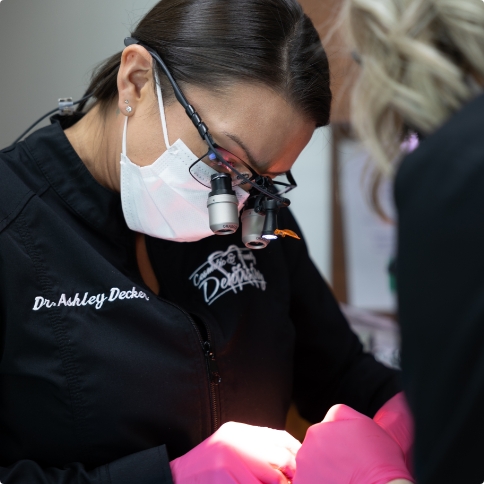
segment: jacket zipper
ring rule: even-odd
[[[222,381],[215,355],[212,349],[210,339],[210,331],[201,320],[198,325],[192,316],[186,311],[183,308],[172,302],[155,295],[159,300],[176,308],[184,314],[193,326],[200,342],[205,358],[207,367],[210,395],[211,417],[211,433],[214,433],[220,426],[218,394],[218,386]],[[203,330],[204,336],[202,336],[202,331]]]
[[[211,347],[209,336],[203,344],[208,371],[210,378],[210,392],[211,398],[212,420],[212,434],[219,428],[219,418],[218,395],[218,386],[222,380],[219,371],[218,365]]]

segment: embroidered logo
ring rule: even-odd
[[[97,309],[99,309],[103,306],[104,302],[113,302],[118,299],[120,300],[127,299],[135,299],[142,298],[149,301],[149,298],[145,292],[139,291],[134,287],[130,290],[126,291],[122,291],[115,287],[110,289],[109,295],[102,293],[95,295],[89,295],[89,292],[85,292],[81,299],[78,292],[75,296],[67,298],[65,293],[61,293],[59,300],[55,302],[41,296],[36,296],[32,310],[36,311],[44,307],[48,308],[64,306],[93,306]]]
[[[207,261],[195,270],[189,278],[197,289],[201,289],[206,303],[210,305],[220,297],[229,292],[236,293],[243,290],[245,285],[250,285],[265,292],[267,284],[263,275],[255,266],[257,262],[252,249],[242,248],[232,244],[225,252],[221,251],[214,252],[208,257]]]

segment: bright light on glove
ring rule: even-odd
[[[412,471],[412,450],[414,435],[414,422],[403,392],[400,392],[384,404],[372,419],[381,427],[398,443],[404,454],[407,467]]]
[[[301,446],[300,442],[284,431],[232,422],[227,422],[219,430],[186,454],[170,462],[173,477],[175,484],[278,484],[287,484],[294,476],[296,464],[295,457]]]
[[[344,405],[335,405],[327,413],[322,423],[311,426],[296,459],[297,463],[297,472],[292,484],[313,484],[317,483],[332,484],[387,484],[391,481],[398,479],[404,479],[414,482],[405,464],[403,453],[398,444],[381,428],[371,419]]]

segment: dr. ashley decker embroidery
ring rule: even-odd
[[[112,302],[116,300],[133,299],[143,298],[149,301],[149,298],[145,292],[139,291],[134,287],[130,290],[126,291],[122,291],[118,288],[114,287],[110,289],[109,297],[104,294],[106,293],[100,293],[96,295],[89,296],[89,292],[85,292],[82,300],[77,292],[74,297],[66,298],[66,294],[62,293],[57,303],[41,296],[35,297],[34,305],[32,309],[36,311],[43,307],[49,308],[63,306],[79,306],[94,305],[95,309],[100,309],[103,305],[105,301]]]

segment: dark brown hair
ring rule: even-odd
[[[195,85],[211,89],[220,89],[234,82],[244,81],[261,83],[277,91],[318,126],[323,126],[329,123],[331,97],[328,61],[317,31],[296,0],[161,0],[139,23],[131,36],[157,51],[178,83]],[[102,64],[94,73],[88,91],[101,106],[107,106],[117,95],[116,77],[120,64],[121,53],[117,53]],[[158,70],[161,84],[169,99],[173,93],[164,75]],[[83,110],[84,103],[78,109]]]

